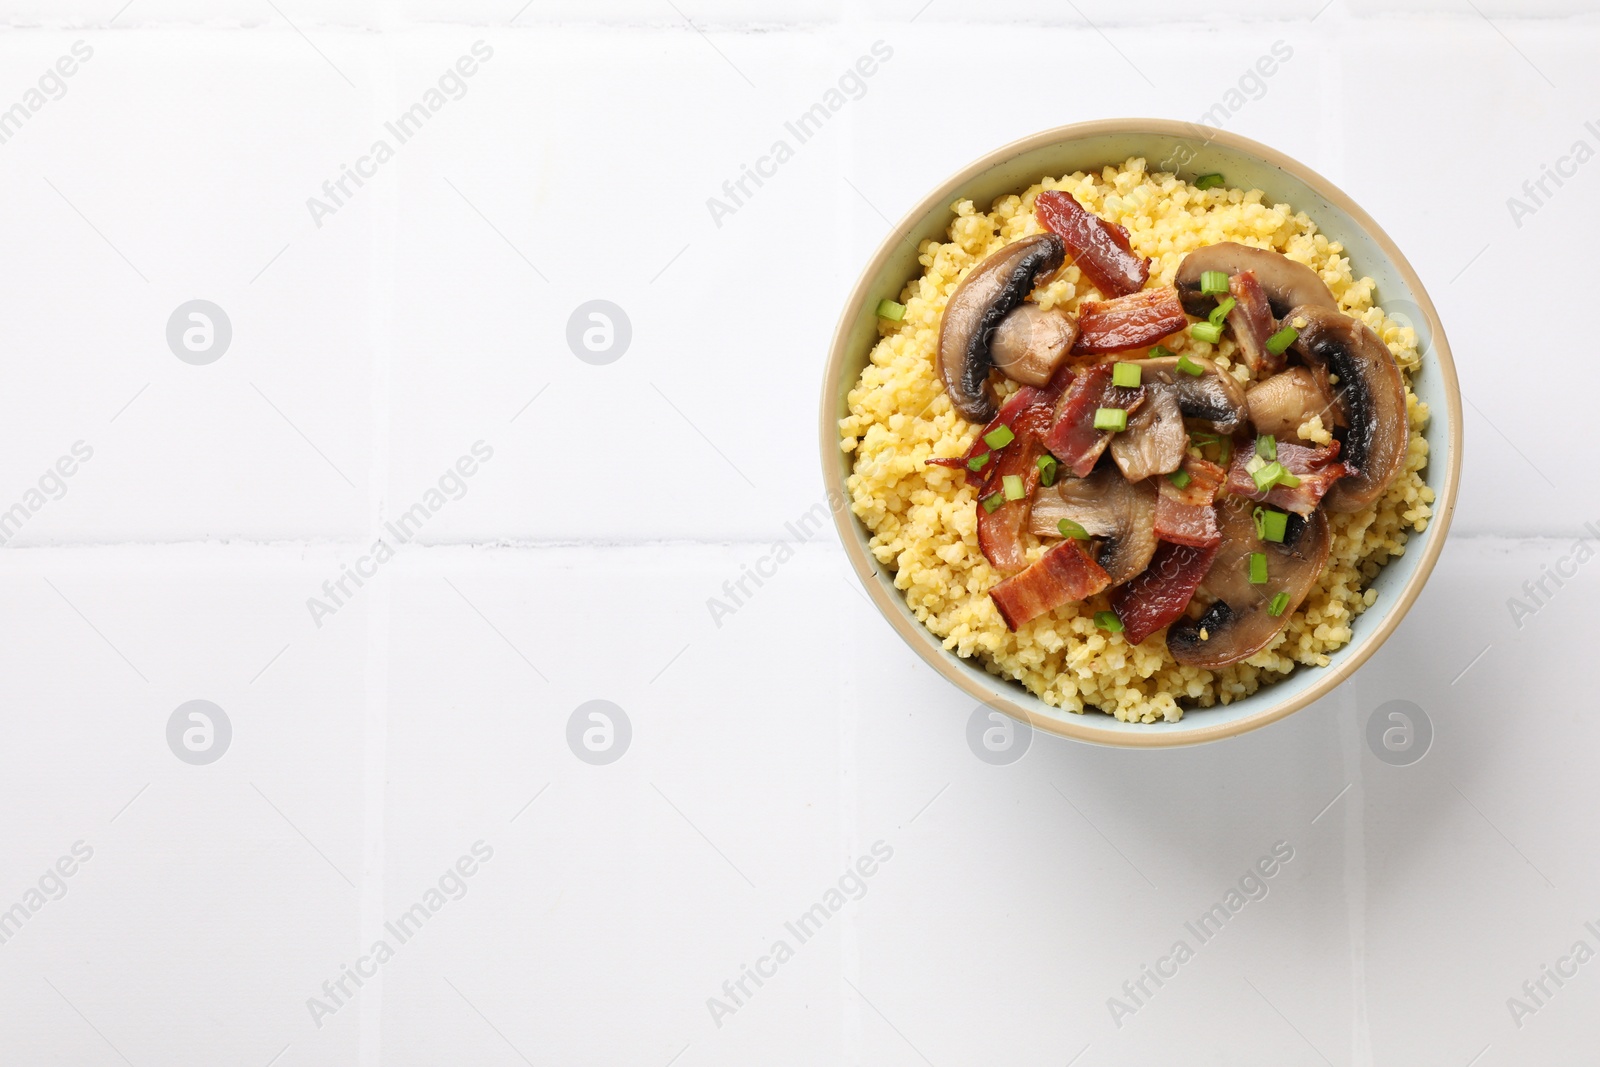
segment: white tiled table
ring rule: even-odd
[[[898,0],[846,4],[411,2],[0,2],[0,114],[84,44],[0,145],[0,511],[24,504],[1,552],[0,1065],[643,1064],[1588,1064],[1599,1041],[1600,961],[1557,984],[1544,977],[1581,940],[1600,951],[1594,663],[1596,569],[1585,564],[1526,619],[1507,608],[1600,514],[1589,447],[1600,367],[1588,338],[1600,162],[1586,162],[1518,225],[1506,202],[1583,140],[1600,150],[1597,8],[1574,0],[1297,3],[1268,19],[1246,2],[1065,5]],[[1037,737],[1020,762],[991,767],[968,749],[970,701],[922,666],[858,594],[831,529],[807,541],[730,617],[706,608],[822,497],[811,427],[818,369],[841,298],[888,224],[950,170],[1007,139],[1059,123],[1121,113],[1195,118],[1221,103],[1227,128],[1283,147],[1348,189],[1403,245],[1442,309],[1468,398],[1463,496],[1439,570],[1399,632],[1339,694],[1267,730],[1201,750],[1125,753]],[[878,42],[888,55],[843,108],[728,215],[706,206]],[[1421,763],[1386,766],[1364,741],[1369,717],[1390,699],[1424,708],[1436,736]],[[199,298],[225,309],[232,343],[207,366],[175,359],[165,335],[174,308]],[[568,317],[596,298],[625,309],[633,339],[616,362],[591,366],[568,350]],[[167,747],[168,718],[191,699],[222,707],[233,735],[220,761],[190,766]],[[591,766],[568,747],[568,717],[592,699],[624,708],[632,738],[620,761]],[[479,41],[477,57],[424,126],[379,165],[361,157]],[[1189,928],[1276,847],[1291,857],[1205,942]],[[359,162],[373,175],[315,220],[306,201]],[[379,563],[372,545],[419,502],[427,521]],[[1271,78],[1228,94],[1274,44],[1293,54]],[[1172,977],[1128,993],[1182,939],[1194,950]],[[403,941],[385,927],[420,902],[428,920]],[[27,496],[76,444],[93,455]]]

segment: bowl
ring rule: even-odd
[[[820,400],[820,447],[825,482],[845,551],[871,600],[905,642],[934,669],[974,699],[1041,730],[1091,743],[1125,747],[1161,747],[1202,743],[1235,736],[1281,719],[1328,693],[1363,664],[1392,633],[1422,589],[1442,549],[1456,502],[1461,458],[1462,409],[1456,374],[1442,324],[1417,275],[1390,237],[1340,189],[1304,165],[1265,145],[1213,128],[1161,119],[1113,119],[1070,125],[1038,133],[998,149],[969,164],[929,193],[895,226],[871,258],[849,296],[833,337]],[[1436,496],[1432,521],[1370,584],[1379,591],[1376,603],[1354,620],[1352,641],[1332,654],[1328,667],[1303,667],[1231,705],[1188,709],[1179,723],[1129,723],[1096,711],[1077,713],[1050,706],[1016,682],[989,673],[979,660],[959,658],[913,615],[887,568],[879,566],[868,549],[870,533],[849,508],[845,483],[852,457],[839,449],[838,422],[847,412],[847,397],[878,338],[875,309],[882,298],[896,299],[906,281],[919,274],[918,247],[926,239],[946,239],[954,202],[968,198],[985,211],[998,196],[1022,192],[1041,178],[1117,165],[1134,156],[1146,158],[1152,170],[1173,170],[1188,178],[1218,171],[1233,187],[1263,189],[1270,201],[1305,211],[1329,238],[1343,243],[1355,274],[1376,281],[1375,301],[1396,319],[1408,318],[1418,334],[1423,361],[1411,387],[1430,407],[1429,464],[1422,474]]]

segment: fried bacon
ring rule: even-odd
[[[991,589],[990,596],[1010,630],[1014,631],[1021,625],[1065,604],[1083,600],[1106,589],[1110,580],[1106,573],[1090,556],[1082,541],[1066,540],[1052,547],[1041,558],[1021,572],[1000,582]]]
[[[1074,355],[1111,353],[1146,347],[1185,327],[1187,320],[1176,289],[1169,286],[1140,291],[1103,302],[1085,301],[1079,308],[1079,336],[1073,348]]]
[[[1252,452],[1236,453],[1225,485],[1230,494],[1265,503],[1303,516],[1310,515],[1336,481],[1356,471],[1337,460],[1341,444],[1335,440],[1325,447],[1312,447],[1286,442],[1276,443],[1277,460],[1288,472],[1299,478],[1299,485],[1292,487],[1274,485],[1265,493],[1258,489],[1249,468]]]
[[[1041,224],[1060,237],[1073,261],[1102,294],[1113,297],[1136,292],[1144,287],[1149,275],[1150,261],[1133,253],[1127,229],[1104,220],[1086,210],[1070,193],[1052,190],[1039,193],[1036,202],[1036,214]]]
[[[1144,572],[1115,590],[1111,605],[1124,626],[1124,638],[1131,644],[1137,644],[1183,615],[1218,552],[1217,546],[1201,547],[1163,542]]]
[[[979,546],[985,558],[1002,574],[1014,574],[1027,566],[1022,533],[1027,528],[1032,498],[1040,477],[1037,460],[1044,450],[1035,436],[1025,433],[1002,451],[985,493],[1004,493],[1004,476],[1015,475],[1022,480],[1024,495],[1019,499],[1003,500],[992,512],[980,502],[977,511],[977,534]]]
[[[1227,320],[1247,364],[1252,370],[1263,376],[1273,374],[1285,364],[1284,354],[1274,355],[1266,347],[1267,341],[1274,332],[1276,323],[1272,313],[1268,297],[1252,271],[1242,271],[1229,278],[1230,295],[1235,299],[1235,307],[1228,313]]]
[[[1110,441],[1111,432],[1096,429],[1092,423],[1098,408],[1120,408],[1132,414],[1144,400],[1143,387],[1127,388],[1115,386],[1112,381],[1113,369],[1110,364],[1101,364],[1090,368],[1077,377],[1066,391],[1056,409],[1054,421],[1044,439],[1044,446],[1077,477],[1087,477]]]
[[[1155,534],[1161,541],[1194,547],[1209,548],[1220,545],[1222,538],[1213,507],[1216,494],[1228,474],[1222,467],[1206,460],[1186,457],[1180,469],[1190,477],[1181,490],[1168,478],[1161,478],[1155,513]]]

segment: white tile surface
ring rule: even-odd
[[[1368,5],[1176,5],[972,8],[944,0],[837,5],[412,3],[0,3],[0,104],[10,104],[79,39],[95,53],[1,151],[1,511],[81,441],[92,453],[0,552],[0,687],[10,726],[0,753],[0,916],[80,841],[94,853],[0,948],[0,1064],[609,1064],[1583,1063],[1592,1046],[1600,964],[1587,964],[1517,1026],[1506,1001],[1600,925],[1593,826],[1590,564],[1519,622],[1509,609],[1598,515],[1582,435],[1596,372],[1576,330],[1600,163],[1587,164],[1519,227],[1505,204],[1589,131],[1600,26],[1588,4]],[[948,171],[997,143],[1047,125],[1129,112],[1193,119],[1277,39],[1297,55],[1228,125],[1299,156],[1351,191],[1400,241],[1441,305],[1469,401],[1464,486],[1452,540],[1426,593],[1388,645],[1338,694],[1270,729],[1201,751],[1129,753],[1038,738],[1015,765],[980,763],[965,740],[973,709],[902,646],[857,591],[831,533],[823,532],[719,626],[706,606],[821,496],[809,414],[837,304],[887,224]],[[876,41],[893,50],[862,93],[719,227],[705,205]],[[319,228],[305,204],[480,41],[493,51],[446,105]],[[1364,741],[1369,718],[1397,698],[1424,708],[1436,732],[1428,758],[1408,768],[1381,764]],[[235,337],[216,363],[191,367],[167,350],[167,317],[195,297],[224,307]],[[199,698],[224,708],[234,737],[220,762],[192,767],[166,747],[173,709]],[[590,366],[567,348],[568,316],[594,298],[622,306],[634,333],[622,359]],[[624,708],[633,738],[619,762],[590,766],[567,746],[569,717],[592,699]],[[1280,841],[1295,854],[1207,944],[1186,929]],[[878,843],[892,854],[804,944],[788,929]],[[1107,1002],[1183,938],[1196,954],[1117,1026]],[[317,1027],[307,1002],[385,938],[394,956]],[[781,939],[793,954],[719,1024],[706,1004]],[[394,558],[372,565],[372,543],[432,491],[440,503]],[[442,880],[448,899],[404,945],[384,929]],[[916,140],[910,123],[932,89],[947,101],[938,136]],[[445,874],[478,843],[494,853],[459,882]],[[1018,108],[973,90],[1001,75]]]

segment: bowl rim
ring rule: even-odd
[[[1372,217],[1331,181],[1283,152],[1232,132],[1202,126],[1206,142],[1242,152],[1293,176],[1343,212],[1376,243],[1404,281],[1430,332],[1431,354],[1441,378],[1447,403],[1449,455],[1420,560],[1373,632],[1349,653],[1322,669],[1314,683],[1250,715],[1188,730],[1157,722],[1135,731],[1099,727],[1087,712],[1058,719],[1037,714],[1022,700],[1041,701],[1012,678],[989,674],[987,687],[956,667],[957,653],[926,643],[927,628],[907,610],[902,595],[878,582],[879,567],[866,548],[865,528],[850,506],[838,437],[840,378],[847,356],[848,337],[860,309],[904,235],[938,211],[948,211],[968,184],[1009,159],[1056,143],[1112,134],[1195,137],[1194,124],[1169,119],[1112,118],[1058,126],[1005,144],[956,171],[913,206],[886,235],[852,287],[833,334],[822,384],[819,436],[827,498],[844,502],[830,509],[846,554],[869,598],[906,644],[948,681],[981,702],[1037,729],[1081,741],[1115,747],[1162,748],[1198,744],[1234,737],[1279,720],[1328,694],[1363,664],[1388,639],[1419,595],[1443,548],[1453,516],[1460,474],[1463,414],[1458,379],[1449,344],[1430,295],[1398,246]]]

